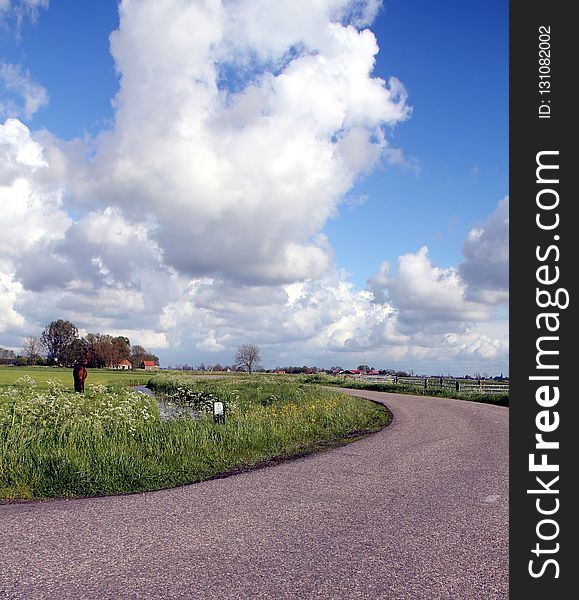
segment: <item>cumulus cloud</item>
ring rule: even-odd
[[[13,339],[15,332],[27,335],[62,315],[89,330],[111,331],[124,329],[130,321],[141,336],[163,346],[164,334],[160,331],[151,331],[148,322],[152,314],[156,319],[163,290],[156,287],[164,273],[157,245],[149,239],[145,225],[128,223],[116,208],[88,211],[74,219],[65,206],[65,192],[50,173],[53,167],[50,158],[56,154],[48,151],[19,120],[9,119],[0,126],[0,229],[10,234],[0,237],[0,276],[2,280],[2,319],[0,323],[0,333]]]
[[[379,7],[376,1],[328,0],[315,4],[282,0],[273,12],[260,0],[223,3],[148,0],[140,3],[120,2],[120,28],[111,34],[111,49],[120,77],[120,89],[114,101],[116,112],[114,128],[98,137],[92,145],[93,159],[86,163],[79,156],[89,148],[48,139],[45,150],[49,165],[42,177],[65,184],[67,209],[81,216],[57,247],[62,260],[60,274],[69,269],[98,272],[104,281],[126,277],[121,268],[134,262],[123,249],[124,260],[115,260],[114,243],[107,257],[93,249],[88,222],[97,222],[100,214],[112,215],[145,231],[147,255],[189,277],[216,276],[251,284],[278,284],[321,276],[330,266],[331,253],[318,234],[359,174],[369,170],[388,147],[386,129],[406,119],[410,112],[404,87],[395,77],[386,82],[371,75],[378,47],[373,32],[358,27],[371,21]],[[42,103],[39,88],[34,88],[19,69],[8,65],[3,70],[13,86],[28,92],[25,110],[29,115]],[[22,265],[26,287],[46,284],[32,282],[37,270]],[[30,10],[44,3],[26,3]],[[55,283],[62,284],[62,277],[54,276]]]
[[[417,323],[428,324],[442,322],[446,323],[485,320],[489,315],[488,309],[485,305],[468,301],[465,296],[465,286],[456,268],[439,268],[432,265],[428,257],[428,249],[425,245],[417,252],[404,255],[398,259],[398,272],[395,276],[386,278],[389,299],[398,308],[401,320],[415,328]]]
[[[72,221],[63,207],[62,190],[47,188],[36,180],[36,175],[49,166],[44,158],[42,146],[33,140],[27,127],[17,120],[10,119],[0,126],[0,199],[0,228],[9,234],[0,237],[0,253],[4,260],[4,269],[10,267],[12,273],[16,273],[19,280],[26,289],[28,279],[33,284],[27,287],[42,286],[43,279],[53,282],[52,267],[54,262],[53,249],[55,242],[63,238]],[[32,278],[28,277],[28,272],[32,273]]]
[[[216,337],[216,331],[212,329],[208,331],[206,338],[196,344],[196,348],[202,351],[211,352],[218,352],[225,349],[225,347]]]
[[[0,332],[12,334],[16,332],[20,332],[25,323],[25,319],[15,308],[16,301],[22,292],[22,287],[7,271],[9,270],[4,261],[0,261]]]
[[[394,77],[387,82],[371,75],[378,47],[372,31],[354,28],[365,6],[369,16],[375,4],[337,0],[315,3],[280,0],[273,12],[260,0],[223,4],[165,0],[120,4],[120,28],[111,35],[111,48],[120,77],[120,89],[115,99],[116,119],[114,130],[100,136],[95,145],[95,157],[77,190],[77,203],[92,202],[120,206],[131,221],[146,216],[155,221],[154,238],[162,250],[165,263],[192,277],[216,274],[248,283],[284,283],[321,275],[329,266],[329,253],[316,242],[316,236],[360,174],[370,169],[388,146],[387,129],[406,119],[410,113],[404,86]]]
[[[506,301],[508,297],[508,270],[509,248],[508,240],[509,228],[509,200],[508,195],[499,202],[496,209],[483,223],[471,229],[461,248],[465,259],[460,266],[460,274],[467,287],[467,296],[471,299],[495,304]]]
[[[399,257],[397,274],[390,275],[390,265],[387,261],[382,263],[378,272],[369,279],[368,286],[376,302],[391,302],[397,309],[400,322],[413,329],[434,326],[443,322],[447,328],[453,323],[462,323],[466,321],[482,321],[489,317],[489,308],[484,304],[467,301],[465,293],[465,285],[456,268],[439,268],[432,265],[428,256],[428,248],[425,246],[415,253],[409,253]]]
[[[188,282],[174,280],[180,289],[174,300],[165,307],[162,322],[170,332],[171,342],[192,349],[192,354],[215,352],[223,363],[230,360],[230,349],[250,340],[264,348],[264,356],[276,356],[276,362],[268,365],[288,364],[298,356],[306,363],[312,364],[373,362],[377,364],[411,368],[417,361],[436,372],[460,369],[481,370],[480,364],[502,370],[507,362],[508,344],[505,334],[505,317],[491,315],[488,306],[476,305],[476,322],[465,320],[474,309],[471,305],[459,316],[441,311],[437,305],[442,300],[433,301],[434,311],[428,317],[412,322],[405,308],[387,300],[378,303],[370,291],[354,289],[345,272],[333,267],[320,278],[278,286],[253,286],[211,279]],[[443,277],[441,282],[429,285],[446,285]],[[458,305],[461,301],[452,296]]]
[[[4,124],[0,124],[0,155],[2,159],[0,163],[0,182],[6,183],[9,179],[13,180],[20,175],[23,176],[34,173],[38,168],[48,166],[43,156],[43,149],[41,145],[32,139],[28,128],[17,119],[7,119]]]
[[[70,318],[82,331],[121,334],[154,351],[171,350],[189,363],[206,353],[227,364],[239,343],[257,343],[286,364],[299,356],[306,362],[376,361],[380,365],[404,365],[418,359],[442,365],[451,360],[505,363],[506,343],[490,324],[495,323],[489,290],[501,290],[499,271],[505,263],[498,255],[487,271],[477,271],[495,242],[505,236],[503,207],[476,229],[463,244],[464,263],[443,269],[432,264],[426,247],[398,258],[396,273],[385,260],[364,290],[356,290],[334,262],[328,240],[320,233],[358,179],[384,158],[391,163],[405,163],[401,150],[390,147],[390,129],[408,118],[411,112],[403,83],[394,78],[385,81],[372,75],[378,45],[372,31],[361,28],[370,24],[381,4],[375,0],[278,0],[275,12],[265,0],[235,0],[229,3],[176,0],[144,0],[119,3],[120,26],[110,37],[112,53],[120,76],[113,127],[93,140],[64,142],[45,132],[32,132],[17,118],[0,125],[0,227],[11,234],[0,239],[0,334],[4,341],[35,333],[54,318]],[[27,104],[30,114],[43,102]]]
[[[489,321],[496,305],[504,304],[508,299],[508,196],[498,203],[497,209],[479,225],[471,229],[461,247],[464,259],[457,267],[441,268],[433,266],[428,256],[428,249],[425,245],[417,253],[409,253],[398,258],[398,268],[396,274],[391,274],[391,264],[386,261],[382,262],[379,269],[368,281],[368,288],[376,303],[390,302],[397,312],[402,329],[439,330],[453,331],[456,326],[463,329],[470,323]]]
[[[508,298],[508,197],[498,203],[497,209],[480,225],[471,229],[462,246],[464,260],[455,267],[439,268],[431,263],[426,245],[414,253],[409,253],[398,258],[396,273],[387,260],[382,262],[379,269],[368,281],[368,288],[374,304],[390,306],[395,317],[390,320],[390,328],[382,341],[400,339],[400,357],[411,356],[441,364],[453,360],[456,364],[471,365],[477,371],[477,364],[497,364],[503,370],[508,360],[507,313],[502,307]]]

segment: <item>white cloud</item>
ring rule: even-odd
[[[506,343],[499,333],[505,329],[482,291],[497,290],[495,279],[475,276],[484,255],[483,247],[504,234],[499,217],[491,217],[463,244],[464,264],[453,268],[435,267],[426,247],[398,259],[396,274],[385,260],[366,290],[355,290],[344,272],[335,266],[328,240],[319,233],[360,176],[382,159],[403,164],[403,154],[389,145],[390,129],[411,115],[403,85],[394,78],[386,81],[371,76],[378,47],[373,33],[356,28],[372,20],[380,3],[342,0],[278,0],[275,12],[265,0],[202,3],[179,0],[144,0],[120,3],[120,28],[111,35],[111,49],[121,77],[114,127],[94,140],[65,142],[45,132],[33,133],[15,118],[0,126],[0,226],[12,234],[0,240],[1,340],[37,332],[54,318],[69,318],[83,331],[126,335],[135,344],[165,352],[171,362],[201,362],[205,352],[225,363],[231,362],[233,349],[241,343],[256,343],[283,365],[298,359],[312,364],[374,362],[379,366],[413,366],[413,361],[434,365],[506,364]]]
[[[0,124],[0,173],[0,184],[12,180],[19,175],[34,173],[39,167],[46,167],[48,163],[43,159],[43,147],[31,138],[29,129],[17,119],[7,119],[4,124]]]
[[[491,360],[508,353],[508,339],[505,335],[500,338],[490,338],[473,328],[463,334],[459,335],[450,332],[447,336],[447,340],[449,347],[453,349],[459,358],[466,356],[471,360],[476,359],[480,360],[480,364],[484,364],[486,361]]]
[[[18,266],[28,263],[38,276],[37,283],[46,277],[52,277],[41,266],[46,267],[50,261],[54,243],[63,237],[71,222],[62,205],[62,191],[57,188],[48,188],[36,179],[48,165],[43,156],[43,149],[30,135],[29,129],[17,120],[10,119],[0,126],[0,202],[0,228],[6,233],[0,239],[0,254],[5,260],[2,268],[17,272],[18,278],[22,283],[23,275]]]
[[[157,352],[164,349],[168,348],[169,344],[167,336],[164,332],[159,332],[154,330],[140,329],[136,331],[132,329],[119,329],[117,330],[111,330],[110,334],[114,336],[119,336],[128,337],[130,340],[132,345],[140,345],[151,351]]]
[[[12,275],[6,272],[6,267],[4,261],[0,261],[0,333],[12,332],[15,330],[20,332],[25,324],[25,320],[22,315],[18,313],[15,307],[18,298],[22,293],[22,286],[14,279]]]
[[[28,120],[41,108],[48,104],[48,92],[43,86],[31,80],[30,75],[22,69],[21,65],[0,62],[0,117],[23,117]]]
[[[493,304],[504,302],[508,299],[509,221],[509,200],[508,195],[499,202],[494,212],[480,225],[471,229],[467,238],[462,245],[462,252],[465,258],[459,267],[461,276],[467,287],[467,297],[474,300],[479,300]]]
[[[385,128],[405,120],[409,114],[404,87],[396,78],[386,82],[371,76],[377,45],[373,34],[331,19],[354,8],[358,15],[363,4],[336,0],[304,5],[286,0],[276,3],[276,10],[264,10],[264,2],[187,3],[177,0],[120,3],[120,29],[111,35],[111,47],[122,82],[116,99],[116,128],[97,139],[94,165],[83,174],[77,202],[96,201],[106,206],[119,205],[130,220],[145,217],[155,220],[154,237],[163,252],[165,263],[192,277],[214,274],[254,283],[281,283],[319,276],[328,268],[330,256],[314,239],[359,174],[371,168],[388,145]]]
[[[218,352],[225,349],[225,347],[222,343],[217,340],[215,330],[211,329],[208,333],[206,338],[200,342],[196,344],[196,348],[202,351],[213,352]]]
[[[464,260],[455,268],[441,268],[433,266],[428,257],[428,247],[422,247],[417,253],[409,253],[398,258],[398,272],[392,276],[390,263],[384,261],[377,272],[368,280],[368,287],[377,303],[389,302],[395,307],[402,330],[410,330],[426,332],[446,330],[454,333],[465,329],[467,324],[487,322],[494,320],[495,306],[503,304],[508,300],[508,196],[500,201],[495,211],[479,226],[472,228],[462,246]]]
[[[47,9],[49,4],[49,0],[0,0],[0,26],[3,22],[10,22],[14,20],[16,24],[18,32],[24,18],[29,18],[34,22],[38,15],[39,9]]]
[[[269,367],[288,364],[296,360],[310,364],[357,364],[361,362],[372,362],[377,365],[413,368],[419,363],[435,371],[471,372],[475,370],[506,371],[508,347],[505,337],[505,316],[492,315],[487,306],[477,305],[479,321],[475,323],[466,320],[473,308],[461,309],[463,320],[440,310],[437,302],[433,302],[433,314],[413,323],[408,320],[407,308],[385,301],[378,304],[370,291],[356,291],[348,281],[347,275],[340,270],[330,269],[319,279],[273,287],[251,286],[209,279],[182,286],[174,301],[165,308],[164,323],[173,333],[172,341],[189,350],[188,362],[202,361],[207,352],[219,352],[219,360],[226,363],[231,360],[232,348],[248,341],[262,346]],[[459,304],[460,299],[450,296]]]
[[[379,269],[368,281],[368,289],[375,304],[390,305],[396,316],[385,339],[395,339],[399,334],[401,347],[405,345],[404,355],[419,357],[423,363],[427,359],[441,365],[453,361],[457,364],[470,365],[476,370],[478,364],[495,364],[499,370],[507,370],[508,352],[508,315],[501,307],[508,297],[508,198],[504,198],[481,226],[472,229],[462,246],[464,261],[455,267],[441,268],[431,264],[426,245],[417,252],[399,256],[397,272],[392,274],[390,262],[382,262]]]
[[[439,268],[432,265],[428,257],[428,249],[425,245],[417,252],[404,255],[398,258],[398,272],[394,275],[390,275],[390,265],[386,262],[382,263],[380,269],[368,282],[368,286],[376,302],[390,301],[398,312],[398,317],[404,328],[415,330],[438,328],[441,322],[446,327],[453,327],[453,323],[460,323],[487,320],[491,314],[489,308],[486,304],[469,301],[465,294],[465,285],[456,268]]]

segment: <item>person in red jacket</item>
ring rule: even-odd
[[[84,362],[80,363],[76,363],[73,368],[73,375],[75,392],[84,393],[84,383],[87,376],[87,370]]]

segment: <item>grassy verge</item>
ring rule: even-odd
[[[462,393],[451,390],[432,387],[427,388],[393,383],[383,383],[367,382],[345,377],[338,377],[321,374],[308,375],[300,376],[300,380],[304,383],[375,391],[416,395],[442,397],[493,404],[501,406],[509,406],[509,398],[508,394],[473,393]]]
[[[27,378],[0,390],[0,499],[19,499],[102,495],[152,490],[194,482],[279,459],[308,453],[379,429],[388,423],[389,416],[384,407],[325,389],[267,379],[199,382],[183,377],[158,376],[150,383],[177,402],[193,404],[202,410],[202,417],[160,421],[156,401],[120,387],[88,386],[85,395],[72,393],[55,382],[40,387]],[[218,398],[226,403],[226,423],[218,426],[205,411],[209,397]]]

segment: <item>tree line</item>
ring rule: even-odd
[[[17,355],[11,350],[0,349],[0,361],[6,363],[28,365],[50,365],[70,367],[78,362],[83,362],[90,368],[111,368],[116,366],[124,360],[128,360],[134,368],[139,368],[144,361],[152,361],[158,366],[159,358],[139,345],[131,345],[128,337],[99,333],[89,333],[81,338],[77,327],[69,321],[59,319],[48,324],[39,336],[29,336],[25,340],[21,355]]]

